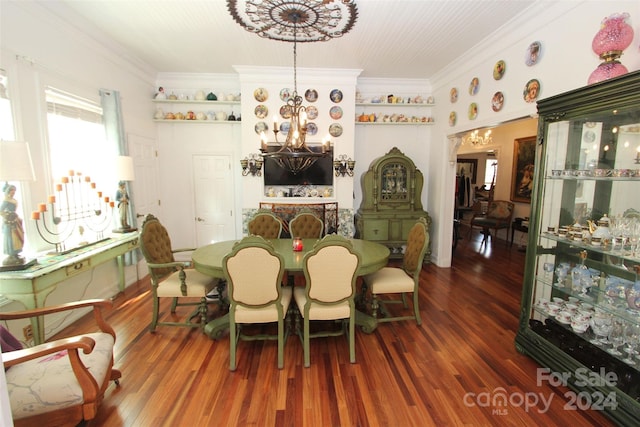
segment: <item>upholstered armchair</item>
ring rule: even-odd
[[[266,210],[259,210],[253,218],[248,223],[248,234],[253,235],[260,236],[266,239],[279,239],[282,232],[282,221],[272,213]]]
[[[191,268],[191,261],[175,261],[174,253],[193,251],[195,248],[172,249],[170,237],[166,229],[155,216],[150,214],[145,218],[140,236],[140,247],[146,261],[151,278],[153,304],[152,321],[150,327],[150,332],[155,332],[157,325],[193,327],[205,327],[208,301],[206,297],[217,285],[218,289],[217,297],[222,299],[223,284],[214,278],[203,274]],[[178,306],[196,306],[195,310],[186,321],[159,321],[159,312],[160,298],[172,298],[171,313],[175,313]],[[191,321],[199,316],[199,323]]]
[[[349,240],[339,235],[327,235],[320,241],[303,257],[303,268],[306,281],[305,287],[294,287],[294,298],[303,320],[303,329],[301,338],[303,343],[304,359],[304,367],[310,367],[310,338],[343,335],[348,327],[348,335],[350,362],[355,364],[355,305],[354,300],[355,292],[356,274],[360,261],[359,255],[355,253]],[[342,320],[343,327],[340,331],[330,330],[310,332],[310,322],[316,320]]]
[[[508,239],[508,231],[511,225],[514,208],[514,203],[502,200],[494,200],[489,203],[486,213],[475,213],[470,222],[470,235],[473,230],[473,227],[480,227],[483,231],[483,243],[485,243],[491,235],[491,230],[493,230],[496,238],[498,230],[505,229],[507,230],[505,238],[506,242]]]
[[[302,211],[293,218],[289,223],[290,234],[292,238],[321,238],[324,233],[324,222],[317,216],[310,212]]]
[[[278,368],[282,370],[284,362],[284,345],[286,337],[284,321],[292,296],[292,291],[290,287],[282,287],[281,283],[284,271],[284,258],[276,252],[271,244],[260,236],[250,236],[244,238],[234,246],[231,252],[224,257],[222,265],[228,286],[230,337],[230,370],[236,371],[236,348],[238,339],[249,340],[266,340],[277,339],[278,345]],[[252,335],[246,335],[241,333],[242,324],[269,323],[277,322],[277,335],[260,334]]]
[[[104,321],[101,310],[112,305],[109,300],[86,300],[59,305],[17,312],[0,312],[0,321],[5,321],[28,318],[77,309],[91,307],[99,331],[97,332],[49,341],[33,347],[3,352],[2,356],[13,420],[16,427],[23,426],[32,426],[75,425],[93,419],[96,415],[109,381],[115,381],[116,386],[121,375],[120,371],[113,369],[113,350],[116,338],[114,330]]]
[[[422,270],[425,255],[429,245],[429,234],[426,219],[422,216],[409,231],[401,268],[389,266],[363,277],[362,298],[366,302],[366,294],[370,289],[372,315],[379,322],[386,322],[413,319],[420,325],[421,319],[419,308],[419,277]],[[413,315],[391,316],[385,308],[385,304],[403,303],[404,309],[408,308],[406,293],[413,293]],[[381,294],[401,294],[401,300],[395,300],[389,299],[381,301],[377,298]],[[377,316],[381,303],[385,316],[380,318]]]

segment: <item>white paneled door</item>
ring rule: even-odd
[[[132,188],[137,227],[140,229],[145,216],[150,213],[157,217],[159,214],[159,205],[157,155],[157,141],[154,139],[133,134],[127,134],[128,140],[129,155],[134,158],[135,179],[131,184]]]
[[[233,185],[231,170],[231,156],[211,155],[193,155],[193,171],[195,202],[196,245],[199,247],[211,243],[235,238],[235,221]]]

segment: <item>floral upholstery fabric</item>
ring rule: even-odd
[[[513,208],[514,204],[509,202],[503,201],[493,201],[490,205],[487,213],[487,217],[489,218],[506,219],[510,217],[512,213]]]
[[[81,404],[83,400],[82,390],[75,377],[66,350],[54,354],[18,364],[7,370],[6,375],[7,388],[9,396],[13,418],[18,419]],[[95,340],[96,344],[92,352],[88,354],[79,351],[80,358],[101,388],[104,383],[113,359],[114,338],[108,333],[93,333],[85,335]]]

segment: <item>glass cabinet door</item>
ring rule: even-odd
[[[637,417],[640,412],[640,85],[640,73],[634,72],[620,79],[570,92],[539,103],[540,119],[538,137],[535,197],[533,201],[523,294],[521,322],[516,342],[518,349],[570,378],[567,385],[588,390],[591,403],[597,403],[593,392],[607,398],[604,410],[616,412],[622,401],[624,409],[613,417]],[[591,383],[578,372],[589,372],[609,380]]]

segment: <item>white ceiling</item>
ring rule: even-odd
[[[227,9],[225,0],[46,0],[39,3],[57,14],[69,24],[91,33],[98,41],[113,48],[115,43],[122,55],[138,62],[142,61],[155,72],[234,73],[233,65],[268,66],[293,66],[293,43],[268,40],[248,32],[234,21]],[[343,37],[324,42],[298,44],[298,67],[363,69],[361,77],[390,78],[429,78],[513,18],[521,14],[537,0],[357,0],[358,17],[352,30]]]

